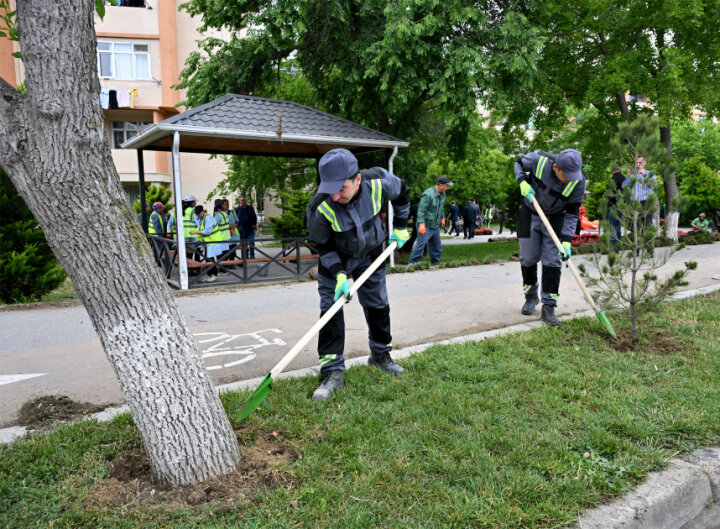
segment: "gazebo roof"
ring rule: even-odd
[[[194,108],[155,124],[123,144],[121,148],[166,151],[171,151],[174,132],[180,132],[180,151],[185,152],[319,158],[330,149],[342,147],[357,153],[408,146],[408,142],[349,121],[294,102],[234,94],[228,94],[207,104]]]

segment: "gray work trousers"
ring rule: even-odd
[[[520,260],[523,276],[523,292],[526,297],[536,297],[538,292],[537,269],[537,263],[542,260],[543,266],[541,300],[543,304],[556,306],[559,294],[559,285],[562,260],[558,254],[558,250],[544,224],[538,215],[530,214],[529,219],[529,232],[527,231],[528,225],[521,231],[522,226],[518,225],[518,239],[520,251]]]

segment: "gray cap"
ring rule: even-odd
[[[559,153],[556,158],[555,161],[559,169],[563,171],[565,177],[571,181],[583,179],[582,170],[582,161],[580,153],[574,149],[566,149]]]
[[[189,195],[183,200],[186,202],[197,202],[197,200],[193,195]]]
[[[359,172],[357,159],[350,151],[346,149],[339,148],[328,151],[319,161],[319,171],[321,182],[318,191],[319,193],[334,194],[340,191],[347,179],[355,177]]]
[[[436,185],[443,184],[451,186],[453,185],[453,181],[452,183],[449,178],[445,176],[442,176],[438,178],[436,182]]]
[[[704,217],[707,215],[703,212],[699,214],[700,217]]]

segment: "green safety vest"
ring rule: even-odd
[[[221,232],[219,227],[217,223],[215,223],[211,232],[209,235],[202,235],[199,237],[200,241],[209,242],[222,242],[223,240]],[[205,221],[205,216],[201,221],[201,232]],[[204,215],[207,216],[207,213]]]
[[[223,211],[219,211],[221,218],[220,223],[216,223],[216,226],[218,226],[221,233],[221,239],[219,240],[225,241],[229,241],[231,238],[229,222],[228,216],[227,212]]]
[[[193,238],[194,236],[190,234],[190,231],[196,231],[196,227],[193,216],[194,209],[190,206],[185,209],[183,217],[184,223],[184,234],[185,238]],[[177,228],[174,229],[177,231]]]
[[[155,229],[153,220],[153,216],[157,216],[161,227],[164,232],[164,226],[163,219],[157,211],[153,211],[149,218],[148,229],[148,234],[163,237],[166,235],[163,233],[157,233]]]

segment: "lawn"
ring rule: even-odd
[[[246,467],[245,473],[255,481],[233,500],[210,500],[230,477],[203,489],[201,503],[156,505],[137,500],[136,491],[145,485],[136,481],[112,482],[123,490],[123,502],[109,505],[90,499],[119,454],[141,447],[130,416],[124,415],[105,425],[91,422],[61,427],[48,435],[26,439],[0,449],[0,527],[215,528],[321,527],[326,528],[550,528],[574,524],[581,512],[630,489],[649,472],[660,469],[675,454],[720,443],[720,310],[720,294],[666,304],[645,328],[648,340],[634,349],[619,351],[610,347],[601,324],[594,318],[575,319],[557,328],[543,328],[464,345],[438,346],[404,361],[405,376],[393,379],[365,365],[346,371],[346,387],[325,403],[313,403],[309,398],[317,383],[315,378],[283,380],[250,418],[235,427],[244,455],[284,454],[265,466]],[[233,393],[222,396],[231,416],[246,403],[248,393]]]
[[[470,265],[485,264],[500,261],[505,261],[515,256],[519,255],[519,248],[517,240],[469,244],[443,245],[440,267],[453,267]],[[410,253],[400,254],[396,254],[396,265],[405,265],[409,259]],[[415,265],[413,269],[420,269],[429,267],[430,263],[428,255],[426,255],[421,262]]]

